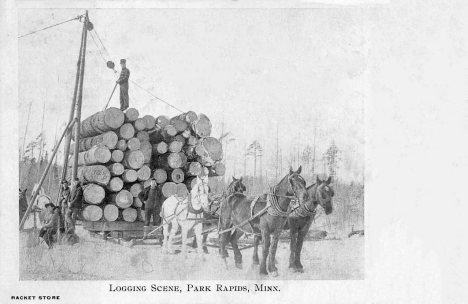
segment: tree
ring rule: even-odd
[[[328,168],[328,172],[332,179],[336,180],[336,174],[338,167],[338,163],[340,159],[340,155],[341,151],[339,151],[333,139],[330,145],[330,146],[327,150],[324,155],[324,159]]]

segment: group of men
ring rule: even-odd
[[[61,188],[60,204],[57,206],[51,203],[45,204],[46,212],[42,221],[43,225],[39,233],[39,237],[43,238],[48,247],[51,247],[53,238],[60,228],[61,233],[65,233],[66,237],[75,235],[75,227],[77,216],[83,205],[83,192],[82,183],[77,179],[75,179],[71,189],[67,181],[63,181],[61,185],[62,189]],[[61,210],[59,206],[62,206]]]

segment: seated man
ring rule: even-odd
[[[47,203],[45,206],[47,212],[46,212],[42,223],[43,225],[39,233],[39,237],[43,238],[50,250],[52,243],[53,239],[53,235],[56,234],[59,221],[59,216],[58,207],[51,203]]]

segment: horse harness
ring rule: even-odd
[[[289,215],[290,218],[296,218],[314,216],[316,215],[316,207],[312,210],[309,209],[306,204],[301,205],[296,201],[294,201],[292,205],[294,206]],[[318,201],[317,195],[318,189],[318,185],[314,193],[313,202],[314,206]]]

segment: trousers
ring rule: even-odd
[[[127,83],[123,83],[121,84],[120,85],[120,108],[122,111],[127,109],[129,106],[129,96],[128,92],[129,88],[129,84]]]
[[[151,216],[153,217],[153,226],[158,226],[160,223],[160,218],[159,214],[160,212],[160,208],[158,208],[155,206],[146,206],[145,209],[145,226],[150,226]]]
[[[75,225],[77,217],[79,210],[79,208],[68,208],[65,219],[66,221],[68,230],[75,230]]]

